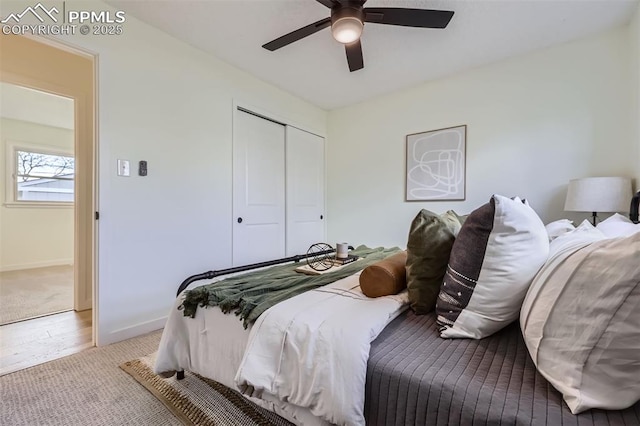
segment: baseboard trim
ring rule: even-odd
[[[20,270],[32,269],[46,267],[68,265],[73,265],[73,257],[68,259],[60,259],[48,261],[36,262],[22,264],[6,265],[0,267],[0,272],[6,272]]]
[[[96,344],[96,346],[103,346],[107,345],[135,337],[161,329],[165,326],[168,316],[163,316],[163,317],[115,330],[104,335],[98,337]],[[101,334],[99,329],[97,333]]]
[[[78,311],[82,311],[92,309],[92,300],[90,297],[89,299],[85,299],[74,305],[74,310]]]

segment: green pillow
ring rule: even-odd
[[[456,237],[461,227],[459,216],[454,211],[449,211],[441,215],[422,209],[412,222],[409,234],[407,246],[406,276],[409,300],[413,311],[417,314],[425,314],[434,310],[441,285],[445,274],[451,250]]]
[[[469,216],[468,214],[466,215],[459,215],[454,211],[451,210],[444,214],[453,214],[458,220],[461,226],[464,225],[465,222]],[[457,237],[457,233],[456,231],[456,235]]]

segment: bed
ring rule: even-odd
[[[563,401],[563,397],[537,370],[528,352],[517,321],[489,337],[481,339],[443,339],[439,336],[435,313],[415,316],[400,293],[382,314],[383,319],[372,329],[362,390],[362,421],[335,421],[339,424],[392,425],[469,425],[473,424],[546,425],[640,425],[640,401],[623,410],[603,410],[593,409],[574,415]],[[172,310],[161,340],[155,371],[159,373],[187,370],[215,380],[232,389],[238,389],[238,372],[245,358],[254,327],[245,328],[235,315],[224,315],[220,309],[211,307],[198,309],[192,319],[179,310],[184,293],[180,294]],[[306,425],[328,425],[327,416],[319,416],[316,407],[303,407],[263,390],[257,392],[250,385],[241,390],[247,398],[297,424]],[[330,293],[340,294],[343,299],[359,300],[361,295],[357,293],[357,273],[328,286]],[[296,305],[314,291],[322,295],[324,290],[320,288],[289,299],[289,304]],[[348,323],[347,316],[337,322]],[[188,288],[197,287],[192,282]]]
[[[184,294],[177,299],[171,312],[161,340],[154,370],[159,374],[180,370],[187,370],[215,380],[230,388],[237,389],[241,374],[248,386],[241,390],[249,399],[297,424],[312,425],[332,424],[322,418],[345,424],[363,423],[364,391],[366,365],[371,341],[398,315],[408,308],[406,290],[397,295],[373,299],[365,297],[359,289],[359,271],[329,284],[281,302],[260,316],[256,322],[245,329],[236,315],[226,315],[217,307],[198,308],[193,318],[185,317],[179,308],[183,302]],[[273,378],[265,376],[266,366],[270,365],[263,355],[264,351],[248,349],[269,346],[279,347],[285,335],[290,344],[276,356],[271,365]],[[293,381],[296,385],[282,389],[267,389],[271,383]],[[298,383],[313,383],[317,391],[309,395],[304,387],[297,387]],[[360,371],[358,381],[352,380],[338,381],[349,378],[343,371]],[[360,354],[358,358],[348,357],[351,349]],[[282,328],[284,334],[276,334],[277,328]],[[259,379],[267,384],[257,387]],[[289,402],[281,402],[285,393]],[[344,422],[339,416],[346,412]],[[306,366],[299,361],[307,358]],[[292,310],[295,321],[290,320]]]
[[[461,339],[440,339],[433,314],[417,316],[408,309],[388,324],[371,346],[366,376],[364,413],[367,425],[445,425],[468,424],[551,425],[640,425],[640,402],[623,411],[592,410],[574,416],[562,401],[562,397],[536,370],[527,352],[517,322],[490,337],[481,340]],[[218,308],[203,309],[194,319],[184,317],[176,308],[175,318],[167,323],[159,351],[156,372],[185,369],[215,380],[230,388],[237,389],[234,379],[249,337],[249,332],[235,316],[223,314]],[[264,394],[262,399],[249,399],[297,424],[308,425],[330,425],[306,409],[282,402]]]

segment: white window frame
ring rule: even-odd
[[[17,171],[16,156],[18,151],[24,151],[40,153],[50,155],[75,157],[73,149],[67,149],[60,147],[54,147],[43,145],[13,141],[7,141],[6,150],[5,203],[3,204],[7,207],[36,208],[74,208],[74,202],[62,201],[55,201],[17,200]],[[74,170],[74,181],[76,175]],[[74,200],[75,198],[75,188],[74,190]]]

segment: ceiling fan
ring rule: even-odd
[[[364,3],[368,0],[315,0],[331,9],[331,16],[291,32],[261,46],[270,51],[274,51],[330,26],[334,38],[339,42],[344,44],[349,68],[351,72],[362,69],[364,65],[362,50],[360,39],[365,22],[400,26],[443,29],[447,26],[453,15],[454,11],[431,10],[407,8],[379,7],[364,8]]]

